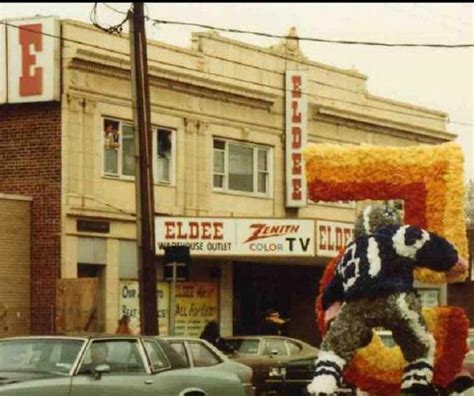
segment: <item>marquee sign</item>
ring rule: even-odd
[[[354,223],[348,223],[331,221],[317,220],[316,223],[316,239],[317,255],[321,257],[335,257],[341,249],[347,246],[354,238]]]
[[[305,207],[307,202],[307,193],[304,162],[302,156],[302,150],[307,142],[307,109],[308,105],[307,94],[307,77],[305,71],[295,70],[287,70],[286,73],[286,176],[286,207]]]
[[[46,101],[58,101],[60,97],[60,23],[57,17],[36,17],[34,18],[0,21],[0,104],[9,103],[41,102]]]
[[[310,220],[282,219],[268,219],[264,218],[256,219],[238,218],[240,219],[224,218],[155,217],[156,255],[164,255],[164,247],[182,245],[190,247],[191,256],[310,256],[314,256],[314,221]]]

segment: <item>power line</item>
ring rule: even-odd
[[[23,26],[19,26],[9,23],[5,21],[0,21],[0,23],[8,27],[12,27],[17,29],[31,32],[36,34],[40,34],[47,37],[58,39],[62,42],[68,42],[76,44],[85,46],[96,49],[108,51],[108,52],[126,56],[129,57],[130,53],[120,51],[109,48],[107,48],[73,39],[66,38],[52,34],[44,32],[40,32],[27,28]]]
[[[128,10],[127,12],[119,10],[116,8],[106,3],[99,3],[102,4],[107,8],[114,11],[114,12],[124,15],[128,15]]]
[[[416,43],[391,43],[381,42],[363,41],[341,40],[336,40],[308,37],[295,37],[284,35],[277,35],[268,33],[251,31],[231,28],[222,28],[210,25],[195,23],[163,20],[146,17],[149,20],[156,24],[165,24],[197,27],[230,33],[249,34],[263,37],[284,39],[325,43],[352,45],[378,46],[389,47],[418,47],[441,48],[469,48],[474,47],[474,44],[470,43],[466,44],[432,44],[426,43],[422,44]]]
[[[375,110],[380,110],[396,114],[406,115],[422,119],[441,120],[437,117],[434,117],[419,115],[391,109],[363,104],[346,100],[318,95],[307,92],[301,92],[316,99],[324,99],[336,102],[351,104],[358,106]],[[128,53],[107,48],[73,39],[65,38],[55,35],[43,32],[38,32],[27,28],[14,25],[5,21],[0,21],[1,24],[23,30],[41,34],[45,36],[58,39],[65,42],[70,42],[76,44],[117,54],[127,56],[131,55]],[[207,71],[200,71],[188,66],[172,64],[172,63],[164,61],[156,61],[159,63],[166,65],[196,72],[198,72],[218,77],[222,77],[266,88],[281,90],[288,92],[285,88],[279,88],[271,85],[239,78],[240,77],[233,77],[218,73]],[[461,121],[448,120],[450,123],[468,126],[474,128],[474,124]],[[315,80],[310,80],[330,87],[348,90],[359,94],[364,92],[346,89],[329,84],[322,83]],[[281,72],[273,72],[277,74]],[[246,65],[250,67],[252,65]]]
[[[99,29],[107,33],[112,34],[116,34],[121,35],[123,28],[124,24],[129,20],[129,13],[122,13],[126,15],[121,22],[115,25],[112,25],[108,27],[101,25],[98,19],[97,12],[98,3],[96,2],[93,6],[90,13],[90,20],[93,25]],[[108,5],[104,3],[103,4],[117,12],[119,11]]]

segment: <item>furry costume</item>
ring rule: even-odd
[[[450,271],[459,261],[457,252],[453,245],[445,239],[433,233],[411,226],[401,226],[399,214],[388,206],[367,207],[357,221],[355,229],[356,238],[346,249],[336,268],[335,276],[325,289],[323,296],[323,307],[326,311],[328,321],[335,316],[321,345],[314,378],[308,389],[309,394],[332,394],[338,390],[344,368],[349,364],[356,351],[370,343],[372,338],[372,328],[381,326],[392,331],[394,339],[400,347],[407,363],[402,380],[402,392],[406,392],[424,395],[430,394],[435,346],[434,338],[427,330],[421,314],[421,303],[413,288],[413,271],[416,266],[425,266],[437,271]],[[338,314],[338,305],[343,302]]]

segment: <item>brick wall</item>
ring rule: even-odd
[[[61,157],[61,129],[60,116],[61,108],[59,103],[35,103],[31,104],[5,105],[0,106],[0,192],[7,194],[21,194],[33,197],[31,210],[31,329],[34,334],[54,332],[54,311],[56,280],[60,274],[60,239]]]

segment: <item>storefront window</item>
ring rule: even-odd
[[[270,158],[271,152],[270,148],[249,144],[245,144],[219,139],[214,139],[213,144],[213,185],[215,190],[244,192],[262,195],[269,195],[270,191]]]

